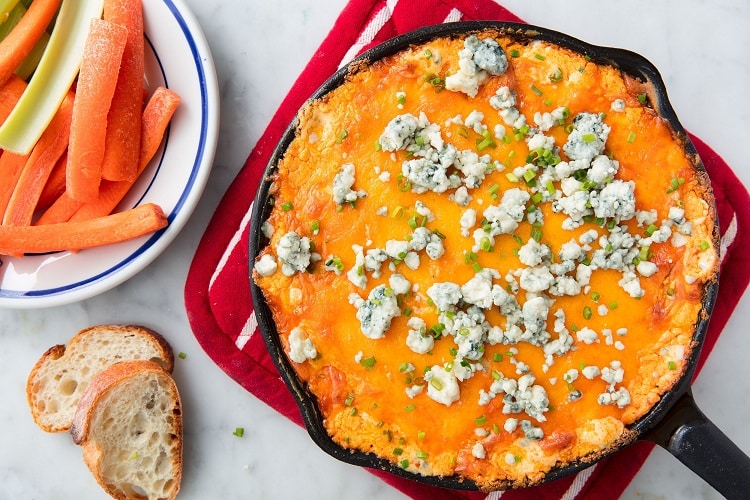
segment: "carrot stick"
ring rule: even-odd
[[[20,78],[14,75],[12,75],[0,88],[0,124],[2,124],[9,115],[25,90],[27,83]]]
[[[168,221],[159,205],[149,203],[119,213],[85,221],[33,226],[0,226],[0,255],[17,255],[25,253],[41,253],[75,249],[85,249],[120,242],[148,234],[166,226]]]
[[[104,0],[103,19],[123,26],[129,31],[123,54],[117,83],[108,116],[102,174],[102,179],[115,180],[134,180],[136,176],[140,147],[143,79],[144,71],[144,44],[142,0]]]
[[[72,198],[81,201],[90,201],[96,199],[100,182],[106,132],[107,116],[113,96],[122,55],[127,36],[127,30],[123,27],[94,17],[91,21],[89,34],[85,45],[79,73],[71,127],[66,185],[67,191]]]
[[[154,91],[143,112],[143,122],[139,161],[137,171],[138,177],[145,170],[158,149],[170,121],[180,103],[181,99],[177,93],[164,87],[159,87]],[[84,220],[102,216],[111,213],[125,196],[135,181],[102,181],[99,196],[95,201],[86,203],[72,216],[70,220]]]
[[[0,158],[0,214],[4,214],[9,201],[12,195],[17,182],[30,154],[26,155],[19,155],[5,150]]]
[[[74,99],[74,92],[69,92],[47,128],[35,146],[17,182],[3,217],[2,224],[9,225],[27,225],[31,224],[32,217],[40,195],[54,166],[67,147]]]
[[[51,206],[65,191],[65,174],[67,166],[67,151],[65,151],[58,160],[49,176],[47,181],[39,197],[35,211],[45,210]]]
[[[44,212],[34,224],[36,225],[55,224],[69,221],[73,215],[79,210],[84,203],[70,198],[67,192],[63,192]]]
[[[61,3],[61,0],[35,0],[30,6],[19,22],[5,39],[0,42],[0,84],[4,83],[13,73],[33,49],[47,28]]]

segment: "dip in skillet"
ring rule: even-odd
[[[502,31],[486,30],[460,36],[437,38],[372,63],[355,66],[342,85],[302,108],[296,134],[276,168],[271,189],[274,205],[263,229],[269,243],[254,264],[253,278],[263,292],[293,369],[316,399],[330,437],[342,447],[370,452],[416,474],[468,478],[485,490],[538,483],[551,468],[577,460],[592,460],[609,448],[632,439],[628,426],[644,415],[681,376],[693,347],[694,326],[701,317],[704,287],[716,278],[715,215],[708,178],[680,138],[650,105],[645,84],[566,48]]]

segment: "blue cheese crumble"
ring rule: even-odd
[[[286,276],[291,276],[298,272],[304,272],[311,263],[311,247],[309,238],[305,237],[300,237],[296,232],[290,231],[282,237],[276,247],[276,253],[279,261],[282,265],[281,267],[282,273]]]
[[[361,330],[365,336],[371,339],[379,339],[384,337],[391,324],[393,318],[400,315],[400,311],[396,296],[391,289],[383,285],[379,285],[370,292],[366,301],[355,294],[350,299],[357,310],[356,317],[360,322]]]
[[[317,351],[313,343],[305,334],[304,330],[298,327],[294,327],[289,334],[289,356],[292,361],[296,363],[303,363],[309,359],[313,359],[317,357]]]
[[[480,39],[474,35],[470,35],[464,42],[464,47],[459,53],[459,70],[455,73],[446,77],[445,82],[445,88],[452,91],[465,93],[470,97],[475,97],[479,88],[488,78],[488,74],[501,75],[507,70],[508,62],[504,51],[496,41],[490,38]]]
[[[355,191],[351,189],[355,182],[355,169],[354,165],[350,163],[342,165],[341,171],[334,177],[333,186],[333,199],[336,204],[341,205],[348,203],[352,203],[361,198],[366,197],[366,192],[362,190],[358,191]]]

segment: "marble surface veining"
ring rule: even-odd
[[[183,304],[183,286],[193,253],[215,207],[288,90],[334,22],[346,0],[283,0],[267,2],[185,0],[201,23],[213,53],[219,78],[222,103],[219,147],[209,183],[194,216],[166,252],[140,274],[109,292],[76,304],[40,310],[0,310],[0,499],[107,499],[83,463],[81,453],[67,434],[48,435],[37,428],[31,419],[24,393],[26,378],[35,361],[50,345],[63,344],[78,330],[97,323],[142,323],[163,333],[177,352],[186,352],[186,359],[176,359],[175,376],[183,398],[185,421],[184,474],[180,499],[403,498],[401,494],[359,468],[338,462],[317,448],[305,432],[247,393],[212,363],[197,343],[190,330]],[[750,169],[744,149],[750,129],[750,108],[747,87],[750,77],[750,3],[740,0],[681,0],[610,2],[595,1],[505,0],[503,4],[529,22],[564,31],[592,43],[627,48],[643,54],[661,70],[674,107],[684,126],[710,144],[733,167],[745,186],[750,185]],[[750,365],[746,360],[750,349],[750,301],[745,295],[693,388],[700,408],[741,448],[750,452],[750,429],[746,424],[750,411]],[[668,499],[721,498],[715,491],[666,452],[655,450],[624,495],[627,499]],[[236,427],[246,428],[242,439],[232,435]]]

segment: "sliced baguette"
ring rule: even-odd
[[[137,359],[154,360],[171,373],[174,363],[173,352],[166,340],[159,334],[145,327],[133,325],[99,325],[82,330],[72,338],[66,346],[62,345],[54,346],[44,353],[32,369],[27,381],[26,390],[28,403],[34,420],[40,428],[48,432],[63,432],[69,430],[79,399],[92,377],[104,369],[119,361]]]
[[[159,365],[150,361],[124,361],[113,365],[94,376],[80,400],[71,427],[73,441],[82,446],[84,460],[99,484],[113,497],[119,499],[173,499],[179,492],[182,472],[182,414],[180,397],[172,377]]]

